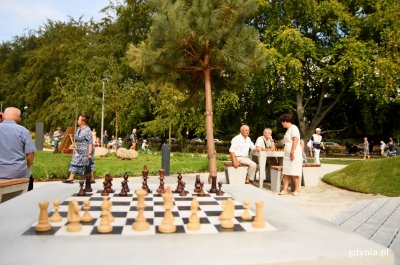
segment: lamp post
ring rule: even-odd
[[[24,110],[24,120],[25,128],[27,128],[27,121],[28,107],[29,106],[25,105]]]
[[[101,146],[103,146],[104,142],[103,143],[104,125],[104,104],[105,88],[105,82],[109,81],[108,80],[107,78],[103,78],[102,81],[102,102],[101,119]]]
[[[0,112],[3,112],[2,106],[3,104],[2,100],[0,103]]]

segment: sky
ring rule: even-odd
[[[105,15],[98,12],[109,4],[109,0],[0,0],[0,42],[10,41],[16,36],[27,34],[31,30],[35,30],[47,23],[47,19],[58,21],[69,21],[69,16],[77,19],[82,16],[83,21],[87,21],[93,17],[95,21],[99,21]]]

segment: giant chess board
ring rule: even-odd
[[[239,232],[264,232],[277,230],[271,224],[267,222],[265,228],[253,228],[252,224],[252,220],[246,221],[241,219],[244,209],[243,204],[227,193],[220,196],[210,193],[205,192],[205,197],[197,197],[199,204],[199,208],[198,215],[200,219],[200,230],[195,231],[187,229],[188,220],[191,214],[191,204],[194,193],[190,193],[186,196],[181,196],[177,193],[173,193],[174,199],[174,206],[171,210],[174,217],[174,222],[177,228],[175,234],[209,234]],[[61,203],[59,207],[59,213],[63,217],[61,222],[51,222],[52,229],[47,232],[35,232],[36,221],[26,231],[21,234],[24,236],[77,236],[100,235],[96,228],[100,225],[101,209],[101,205],[104,199],[99,190],[89,193],[85,196],[80,196],[74,194]],[[145,200],[146,207],[144,213],[145,217],[150,225],[149,229],[145,231],[136,231],[131,228],[137,216],[138,212],[136,208],[137,198],[135,194],[129,192],[128,196],[119,196],[118,193],[110,193],[107,197],[112,203],[111,212],[115,219],[112,224],[113,228],[111,233],[101,235],[114,235],[137,236],[155,235],[160,233],[158,227],[161,223],[164,215],[163,199],[161,195],[153,192],[147,195]],[[66,228],[67,222],[68,203],[72,200],[76,200],[81,208],[85,200],[90,200],[90,206],[89,213],[93,217],[93,221],[88,223],[82,223],[82,227],[81,231],[75,232],[68,232]],[[235,206],[233,222],[235,226],[231,229],[226,229],[221,227],[219,217],[222,212],[221,203],[229,198],[233,199]],[[254,220],[255,213],[249,209]],[[50,210],[49,217],[54,213]],[[82,216],[83,210],[80,211]],[[254,206],[254,202],[250,203]]]

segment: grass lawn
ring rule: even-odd
[[[388,196],[400,196],[400,156],[390,158],[355,161],[343,169],[326,175],[324,176],[323,180],[328,183],[337,187],[365,193],[380,194]]]
[[[137,159],[129,160],[123,160],[119,159],[113,154],[109,154],[107,157],[95,158],[95,176],[99,176],[104,177],[105,174],[109,173],[113,176],[118,177],[127,172],[129,176],[141,176],[144,165],[147,165],[150,175],[158,175],[161,167],[161,153],[146,154],[140,153]],[[36,151],[32,171],[33,177],[37,180],[45,181],[50,180],[63,179],[69,176],[68,170],[72,158],[72,154],[53,154],[52,152],[40,151]],[[208,172],[208,160],[207,155],[203,154],[179,153],[171,153],[170,166],[170,174],[204,172]],[[229,156],[224,154],[217,155],[218,170],[223,172],[223,161],[229,160]]]

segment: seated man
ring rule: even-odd
[[[275,151],[275,145],[274,141],[272,137],[272,131],[270,128],[266,128],[263,132],[263,136],[258,137],[256,141],[255,146],[261,148],[262,151]]]
[[[28,189],[28,191],[33,189],[33,178],[29,169],[32,165],[34,159],[35,145],[29,132],[26,128],[17,124],[21,119],[21,111],[13,106],[5,109],[3,116],[3,121],[0,125],[0,179],[30,178]]]
[[[233,165],[236,169],[240,163],[248,165],[248,172],[246,178],[246,183],[250,178],[254,178],[257,168],[257,164],[248,157],[249,150],[254,150],[261,151],[261,147],[256,147],[248,136],[250,131],[249,127],[246,125],[242,125],[240,129],[240,134],[236,136],[232,139],[230,148],[229,150]]]

